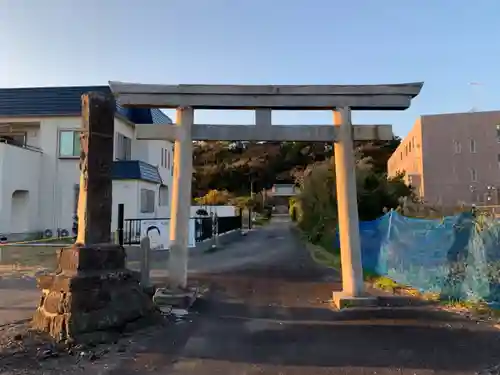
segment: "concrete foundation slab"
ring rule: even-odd
[[[354,308],[405,308],[430,306],[436,303],[434,302],[421,299],[421,298],[409,296],[389,295],[373,295],[369,294],[358,297],[353,297],[341,292],[334,292],[332,296],[332,303],[337,309]]]
[[[338,309],[350,308],[361,307],[378,307],[378,298],[373,296],[360,296],[356,297],[350,296],[341,292],[334,292],[332,295],[332,304]]]
[[[170,307],[186,309],[190,307],[194,302],[198,295],[199,291],[197,287],[192,287],[185,290],[173,290],[166,288],[161,288],[157,289],[153,297],[153,302],[159,307],[165,307],[170,306]]]

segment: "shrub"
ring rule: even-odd
[[[308,167],[304,175],[301,179],[301,192],[297,198],[297,202],[300,207],[300,213],[297,217],[299,225],[308,236],[310,241],[316,243],[321,241],[323,237],[330,238],[335,232],[337,225],[337,209],[336,186],[334,164],[330,160],[316,163]],[[403,183],[403,175],[388,179],[384,174],[375,173],[369,159],[363,159],[356,164],[356,178],[358,202],[358,211],[360,220],[372,220],[384,214],[384,208],[396,208],[399,202],[399,198],[405,196],[412,196],[412,189]]]
[[[199,198],[195,198],[195,202],[200,205],[225,205],[229,203],[233,196],[226,190],[210,190],[207,194]]]
[[[302,213],[300,202],[301,201],[297,198],[295,197],[291,197],[289,203],[289,214],[292,220],[296,222],[300,220]]]
[[[258,202],[256,198],[248,196],[239,196],[229,200],[229,203],[241,209],[244,209],[255,210],[258,205]]]

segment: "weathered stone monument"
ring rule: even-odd
[[[38,285],[42,292],[42,297],[33,318],[33,328],[49,333],[56,340],[101,341],[125,328],[130,323],[150,315],[155,311],[152,301],[144,292],[139,283],[139,274],[126,269],[126,255],[123,247],[110,242],[111,228],[112,190],[111,170],[113,159],[113,140],[114,132],[115,102],[112,96],[92,91],[82,97],[82,120],[80,168],[81,172],[78,211],[79,222],[77,239],[74,245],[59,250],[57,268],[54,273],[37,277]]]

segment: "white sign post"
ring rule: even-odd
[[[152,251],[163,250],[170,250],[170,219],[152,219],[150,220],[145,220],[141,221],[141,239],[148,236],[150,240],[150,247]],[[195,219],[190,219],[189,226],[188,247],[191,248],[195,247]]]

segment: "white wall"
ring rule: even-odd
[[[57,228],[66,229],[71,233],[75,203],[74,186],[79,183],[79,158],[59,158],[59,131],[81,128],[81,117],[59,116],[61,117],[0,119],[1,123],[40,123],[39,128],[33,127],[27,129],[27,144],[43,149],[42,154],[8,145],[0,145],[0,178],[0,232],[11,232],[6,223],[10,220],[10,211],[5,211],[8,202],[10,206],[12,195],[12,181],[17,181],[19,187],[28,186],[30,193],[30,229],[41,231],[49,229],[55,232]],[[118,203],[125,203],[125,218],[150,218],[170,216],[170,204],[166,207],[159,207],[159,185],[140,181],[113,181],[113,215],[112,228],[116,228],[116,213]],[[120,133],[132,139],[132,159],[144,161],[159,166],[160,175],[168,186],[171,195],[171,170],[162,166],[161,159],[162,147],[172,152],[172,143],[165,141],[136,141],[135,136],[135,125],[116,117],[115,122],[115,133]],[[140,214],[140,186],[155,190],[155,213]],[[5,197],[10,194],[9,199]]]
[[[292,196],[297,194],[298,190],[296,186],[292,184],[275,184],[272,189],[272,195],[277,196]]]
[[[140,201],[137,199],[138,195],[137,193],[139,185],[139,181],[135,180],[119,180],[117,181],[113,181],[112,200],[112,219],[111,230],[114,231],[117,229],[118,204],[124,204],[124,218],[135,218],[140,209]]]
[[[169,217],[169,212],[167,216],[167,210],[163,207],[159,206],[159,185],[151,182],[134,180],[120,180],[116,181],[113,181],[113,190],[112,229],[113,231],[117,229],[117,222],[118,204],[124,204],[124,219],[146,219],[165,218]],[[141,208],[141,189],[147,189],[155,192],[155,210],[151,213],[144,213],[140,212]]]
[[[0,145],[0,233],[15,233],[32,232],[37,230],[41,223],[38,203],[40,191],[38,182],[40,174],[42,159],[42,153],[2,143]],[[22,191],[15,194],[13,203],[13,193],[16,191]],[[11,215],[17,211],[19,215]]]
[[[150,164],[157,166],[159,170],[160,175],[165,184],[169,186],[169,189],[171,189],[173,176],[173,144],[172,142],[157,140],[145,141],[148,142],[147,151],[147,159],[143,159]],[[165,158],[164,163],[162,163],[162,153],[165,153]]]
[[[136,139],[132,140],[132,159],[135,160],[142,160],[147,161],[148,157],[148,142],[150,141],[142,140],[134,140]]]
[[[154,140],[147,141],[141,140],[137,140],[135,148],[137,159],[145,161],[150,164],[158,167],[160,176],[164,184],[168,187],[169,195],[168,206],[163,206],[158,208],[158,217],[170,217],[172,187],[173,175],[173,143],[168,141]],[[162,156],[164,159],[162,162]]]
[[[166,206],[159,206],[159,190],[160,186],[157,184],[145,181],[139,181],[137,195],[138,207],[137,212],[138,214],[137,218],[165,218],[170,217],[170,205]],[[140,213],[140,199],[141,195],[140,190],[142,189],[146,189],[155,191],[155,213]],[[170,202],[170,196],[169,198],[169,204]]]
[[[116,137],[117,133],[119,133],[126,137],[131,138],[131,160],[146,160],[140,157],[134,157],[134,152],[135,132],[135,125],[125,120],[119,118],[115,118],[115,122],[114,127],[115,136],[114,145],[116,144]],[[117,151],[114,146],[113,159],[116,160],[116,156]]]
[[[172,187],[173,175],[173,143],[169,141],[155,140],[136,140],[135,137],[132,143],[132,159],[138,160],[142,160],[158,168],[160,176],[164,184],[168,187],[169,193],[168,206],[158,206],[157,217],[163,218],[170,217]],[[162,162],[162,156],[164,159]]]
[[[58,151],[58,144],[56,142],[56,146],[53,150],[52,155],[56,162],[54,168],[58,177],[56,183],[53,188],[56,192],[55,203],[53,207],[58,207],[53,214],[53,231],[57,228],[71,229],[73,221],[74,203],[74,186],[79,183],[79,157],[70,159],[66,158],[59,158]],[[58,133],[61,130],[81,128],[81,117],[64,117],[62,118],[48,118],[46,127],[42,122],[42,137],[46,135],[49,138],[58,142]],[[115,134],[118,133],[133,139],[135,131],[133,125],[121,119],[115,118]],[[123,192],[121,189],[122,184],[113,182],[113,194],[117,191],[117,196],[122,200]],[[45,150],[45,144],[42,139],[41,145]],[[115,158],[115,150],[112,158]],[[49,208],[43,211],[49,212]],[[112,208],[116,211],[116,206]]]
[[[218,215],[216,216],[223,217],[236,216],[238,212],[238,211],[237,207],[229,205],[209,206],[205,206],[199,205],[201,206],[191,206],[191,217],[196,217],[200,216],[196,213],[199,209],[203,209],[206,210],[209,215],[212,213]]]

